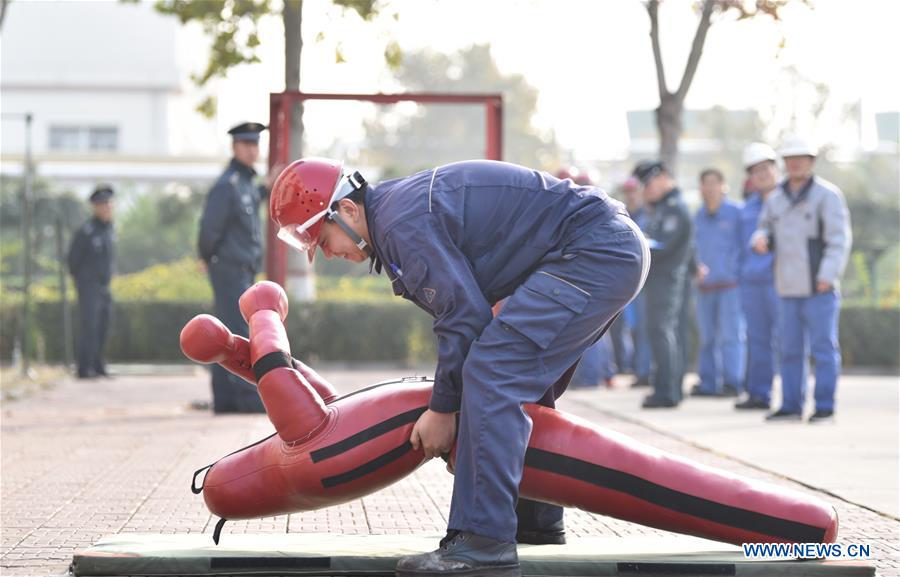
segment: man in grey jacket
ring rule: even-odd
[[[838,339],[838,320],[840,304],[839,280],[846,265],[852,241],[849,214],[842,192],[833,184],[812,174],[817,150],[799,137],[786,140],[780,154],[784,160],[787,177],[767,200],[760,215],[758,229],[750,240],[756,253],[774,252],[776,289],[781,299],[781,354],[782,404],[780,409],[766,417],[770,421],[801,420],[807,380],[807,358],[810,352],[815,360],[815,413],[809,418],[810,423],[833,421],[835,392],[841,361]]]

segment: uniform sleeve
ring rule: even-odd
[[[693,223],[687,209],[682,207],[678,207],[670,213],[664,216],[662,226],[654,239],[658,244],[657,249],[652,251],[652,258],[658,262],[666,262],[672,255],[677,253],[685,244],[691,244],[693,236]],[[666,219],[675,219],[673,226],[666,226]]]
[[[235,193],[233,185],[226,180],[222,180],[212,187],[207,197],[199,228],[198,247],[201,258],[207,262],[214,256],[216,249],[224,234],[231,208],[232,200]]]
[[[774,231],[773,226],[772,213],[771,209],[772,203],[772,194],[762,203],[762,207],[758,219],[756,231],[752,235],[750,241],[751,248],[760,237],[768,239],[772,237]],[[770,250],[774,247],[769,246]]]
[[[437,353],[438,359],[433,390],[429,408],[437,412],[448,413],[459,410],[463,385],[462,371],[470,346],[492,320],[492,311],[473,276],[468,260],[454,244],[433,213],[425,214],[394,227],[388,234],[388,253],[393,256],[402,273],[400,280],[406,289],[408,296],[434,317],[433,329],[437,339]]]
[[[852,240],[849,212],[843,195],[838,191],[829,191],[822,205],[822,234],[825,245],[823,258],[821,262],[817,276],[817,281],[824,281],[835,285],[844,271],[849,256]]]
[[[67,257],[67,261],[69,270],[72,275],[76,276],[81,269],[87,246],[88,241],[87,236],[80,227],[74,235]]]
[[[703,208],[701,207],[694,215],[692,221],[693,229],[690,239],[691,245],[687,271],[690,276],[695,276],[701,263],[699,260],[696,248],[700,243],[700,225],[699,227],[700,219]]]

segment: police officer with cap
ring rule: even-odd
[[[652,381],[654,392],[644,399],[642,408],[675,408],[682,399],[683,360],[677,337],[679,317],[692,251],[692,221],[679,189],[667,167],[661,161],[643,161],[634,168],[633,175],[641,182],[645,204],[645,215],[641,226],[649,241],[652,258],[649,275],[642,294],[645,302],[646,326],[656,369]]]
[[[109,376],[102,358],[103,348],[106,338],[112,304],[110,288],[114,257],[114,232],[112,224],[112,197],[115,191],[108,185],[98,185],[90,197],[94,215],[78,229],[72,241],[67,258],[69,269],[74,278],[78,297],[79,320],[77,377],[81,379]]]
[[[259,214],[260,200],[267,195],[265,188],[254,183],[256,173],[254,166],[258,159],[260,133],[268,127],[260,123],[246,122],[231,128],[233,156],[227,168],[208,193],[200,223],[198,245],[200,257],[205,264],[214,293],[216,316],[235,334],[248,336],[248,327],[239,310],[238,299],[245,290],[250,287],[260,266],[262,254],[262,236]],[[214,413],[264,412],[264,407],[255,388],[217,365],[212,366],[212,383],[213,409]]]

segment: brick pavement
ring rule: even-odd
[[[272,433],[271,424],[261,415],[215,417],[188,409],[190,400],[208,397],[207,376],[202,370],[187,369],[185,373],[121,377],[105,381],[66,381],[23,400],[5,403],[2,409],[0,520],[0,571],[4,576],[64,574],[75,549],[86,547],[104,535],[116,533],[212,533],[215,521],[206,510],[201,497],[192,494],[188,487],[194,471],[235,449]],[[257,520],[227,523],[223,533],[337,532],[355,534],[440,533],[445,529],[452,479],[436,460],[393,486],[358,501],[323,510]],[[593,407],[591,403],[578,402],[579,392],[561,404],[561,408],[652,445],[716,467],[795,488],[799,485],[777,474],[762,471]],[[821,497],[835,504],[841,519],[841,541],[871,543],[879,576],[900,575],[900,521],[822,493]],[[579,511],[567,512],[567,527],[572,538],[589,535],[665,535],[660,531]],[[325,370],[320,371],[344,392],[382,380],[412,373],[404,370]]]

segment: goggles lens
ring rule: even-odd
[[[288,225],[282,226],[277,233],[278,238],[297,250],[305,252],[316,246],[318,239],[312,236],[309,229],[325,215],[324,211],[315,217],[302,224]]]

